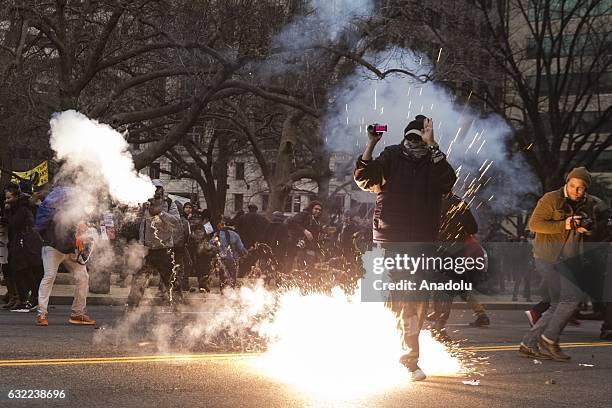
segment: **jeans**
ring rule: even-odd
[[[38,293],[38,315],[46,315],[48,311],[48,305],[50,296],[58,271],[59,265],[63,263],[68,270],[73,276],[75,283],[75,294],[71,310],[73,315],[81,315],[85,312],[87,292],[88,291],[89,277],[86,267],[76,262],[73,258],[74,254],[65,254],[49,246],[42,246],[42,257],[44,272],[40,285]]]
[[[401,334],[401,346],[404,353],[400,358],[400,363],[407,367],[409,371],[415,371],[418,367],[418,363],[420,355],[419,342],[419,335],[423,326],[430,296],[429,291],[412,290],[404,291],[390,291],[385,306],[393,312],[397,320],[397,327]],[[397,255],[403,256],[404,253],[420,255],[421,254],[431,254],[431,249],[426,245],[411,245],[383,244],[384,256],[388,258],[393,258]],[[423,271],[417,271],[414,275],[406,274],[392,270],[388,270],[390,281],[397,282],[403,279],[410,279],[416,282],[422,279],[427,279],[431,276]]]
[[[578,306],[583,295],[581,290],[572,278],[572,274],[578,271],[571,271],[560,265],[544,261],[540,259],[536,259],[536,269],[544,281],[548,290],[548,296],[551,302],[549,307],[542,315],[536,323],[523,338],[522,342],[529,347],[536,347],[542,335],[554,342],[558,343],[560,335],[569,319],[574,313]]]

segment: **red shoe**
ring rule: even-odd
[[[538,320],[540,319],[541,315],[532,309],[531,309],[524,312],[527,317],[528,320],[531,327],[533,327]]]
[[[82,314],[83,315],[71,315],[69,321],[69,323],[76,325],[93,325],[97,324],[95,320],[91,319],[86,315]]]

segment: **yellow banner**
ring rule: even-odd
[[[14,172],[15,174],[24,179],[29,180],[32,184],[32,186],[41,186],[47,183],[49,178],[48,171],[48,161],[45,161],[40,164],[34,168],[23,172]],[[15,183],[19,183],[20,179],[13,177],[11,181]]]

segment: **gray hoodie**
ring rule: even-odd
[[[158,217],[151,217],[148,208],[145,208],[142,221],[141,220],[139,239],[140,243],[150,249],[158,249],[174,247],[173,232],[177,225],[180,225],[180,217],[177,206],[173,201],[170,205],[165,199],[161,199],[156,201],[161,206],[162,210]],[[151,204],[155,204],[155,200],[151,200]]]

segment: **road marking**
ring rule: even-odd
[[[65,365],[88,364],[104,364],[162,362],[189,362],[212,361],[244,359],[251,359],[261,355],[260,353],[225,353],[219,354],[206,353],[202,354],[164,355],[132,356],[118,357],[68,358],[16,360],[0,360],[0,367],[13,366],[48,365]]]
[[[16,359],[0,360],[0,367],[34,366],[55,365],[82,365],[105,364],[148,363],[189,362],[199,362],[233,360],[242,360],[253,359],[262,356],[264,353],[204,353],[202,354],[160,355],[128,356],[118,357],[96,357],[40,359],[28,359],[20,360]],[[481,352],[514,351],[518,349],[518,345],[490,345],[488,346],[479,346],[459,348],[459,350],[470,352]],[[564,343],[560,344],[565,348],[600,347],[612,347],[612,342],[577,342],[575,343]]]
[[[518,344],[513,344],[511,345],[496,345],[484,346],[464,347],[460,347],[457,349],[468,351],[478,352],[495,351],[501,351],[518,350]],[[595,347],[608,347],[612,346],[612,342],[576,342],[572,343],[561,343],[560,345],[565,348]]]

